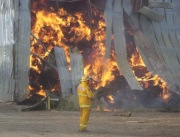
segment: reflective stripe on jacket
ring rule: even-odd
[[[91,107],[92,105],[92,99],[94,96],[94,95],[90,89],[86,81],[82,81],[84,82],[80,82],[82,83],[78,86],[77,91],[79,99],[79,106],[82,108],[87,107]]]

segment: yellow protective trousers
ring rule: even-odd
[[[91,110],[91,107],[87,107],[83,108],[80,108],[80,128],[81,132],[82,130],[86,130],[89,119],[90,114]]]

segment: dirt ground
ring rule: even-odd
[[[24,112],[18,111],[20,106],[18,106],[14,103],[0,103],[0,137],[180,137],[180,112],[160,112],[156,110],[141,110],[137,111],[133,110],[131,112],[131,116],[127,116],[125,112],[104,112],[92,111],[89,123],[88,128],[90,132],[86,133],[82,133],[78,131],[79,127],[79,111],[60,111],[56,110],[44,111],[28,111]]]

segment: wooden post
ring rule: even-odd
[[[51,108],[50,104],[51,106],[50,100],[50,96],[48,94],[47,99],[47,108],[45,109],[50,110]]]

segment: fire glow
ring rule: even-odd
[[[37,38],[43,42],[46,47],[46,50],[35,39],[31,37],[31,46],[30,51],[38,55],[43,59],[47,58],[54,47],[58,46],[64,49],[68,63],[70,63],[69,49],[70,47],[79,46],[78,44],[82,41],[88,42],[93,41],[91,47],[91,52],[87,58],[86,56],[84,71],[85,74],[90,74],[94,78],[99,80],[99,82],[94,89],[98,89],[100,86],[104,87],[116,78],[117,75],[121,75],[121,72],[119,72],[119,68],[115,60],[115,54],[113,50],[112,51],[110,59],[104,59],[105,49],[105,44],[104,46],[106,35],[105,30],[106,26],[104,20],[103,13],[95,11],[98,18],[98,21],[94,19],[90,23],[94,26],[92,29],[84,19],[86,15],[83,13],[77,12],[72,14],[67,12],[64,8],[59,8],[57,12],[55,12],[53,6],[49,12],[44,9],[40,9],[40,10],[32,8],[32,13],[34,13],[35,18],[32,24],[32,32]],[[137,76],[135,72],[134,67],[139,68],[146,68],[146,67],[137,49],[131,55],[129,60],[132,70],[135,74],[136,78],[145,89],[151,86],[160,86],[162,90],[162,94],[160,95],[164,100],[168,100],[170,95],[167,90],[167,85],[165,81],[161,79],[158,75],[153,76],[150,72],[144,72],[143,76]],[[30,68],[38,74],[42,74],[41,73],[44,68],[43,65],[42,60],[32,54],[30,57]],[[45,89],[42,85],[38,84],[35,86],[39,86],[38,90],[35,94],[45,95]],[[29,90],[33,93],[35,88],[30,85]],[[54,87],[57,85],[53,85],[49,90],[54,91]],[[107,97],[112,101],[114,101],[111,95]],[[120,73],[116,74],[113,72],[117,71]],[[32,76],[30,76],[30,81],[32,81]],[[83,47],[88,46],[84,44]]]

